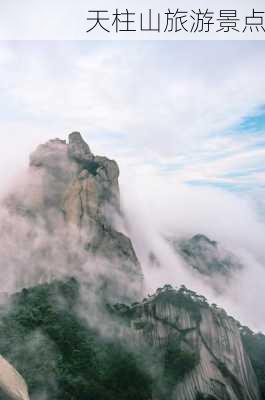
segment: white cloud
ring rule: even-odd
[[[83,43],[73,42],[2,42],[0,56],[1,89],[1,120],[0,125],[5,151],[0,164],[0,170],[14,171],[20,163],[13,163],[14,158],[25,163],[25,154],[39,142],[54,136],[63,136],[71,130],[82,130],[86,138],[95,150],[114,157],[134,173],[154,169],[161,174],[161,166],[172,172],[178,180],[208,180],[233,179],[221,175],[262,165],[263,149],[251,149],[261,141],[258,135],[233,135],[233,127],[246,116],[255,114],[260,106],[265,105],[265,79],[263,71],[265,67],[264,44],[260,42],[199,42],[161,42]],[[247,179],[251,185],[259,184],[261,175],[250,174]],[[22,151],[14,151],[14,143]]]

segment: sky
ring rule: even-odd
[[[29,154],[39,144],[56,137],[66,139],[70,131],[80,131],[94,153],[114,158],[119,164],[122,205],[127,215],[134,244],[143,264],[147,252],[157,246],[168,267],[157,277],[145,270],[149,277],[148,285],[153,291],[159,283],[175,282],[184,271],[180,268],[175,270],[175,258],[171,260],[161,247],[161,235],[170,232],[177,236],[204,233],[243,259],[248,268],[239,276],[229,299],[216,299],[232,313],[255,328],[265,330],[265,314],[261,307],[265,285],[264,273],[265,205],[265,43],[261,41],[176,41],[142,42],[23,41],[0,41],[0,130],[1,134],[0,165],[1,194],[5,192],[27,166]],[[204,287],[196,283],[195,288],[204,292]],[[245,293],[256,293],[252,297]]]
[[[189,185],[200,186],[214,186],[243,193],[254,193],[261,204],[264,193],[265,166],[263,161],[265,154],[265,43],[252,41],[236,42],[198,41],[158,42],[43,42],[39,41],[11,42],[2,41],[0,45],[0,73],[1,78],[0,123],[3,153],[0,162],[1,180],[14,172],[20,162],[25,164],[27,155],[38,143],[58,136],[63,138],[73,130],[80,130],[93,149],[116,158],[126,169],[134,174],[158,174]]]

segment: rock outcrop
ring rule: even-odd
[[[0,398],[8,400],[29,400],[27,385],[21,375],[13,368],[9,362],[5,360],[1,355],[0,357]]]
[[[31,154],[30,161],[30,172],[35,178],[33,181],[33,192],[38,196],[37,200],[33,196],[31,207],[31,211],[42,212],[53,209],[63,211],[66,221],[80,227],[85,227],[87,223],[106,216],[106,208],[111,206],[117,211],[119,211],[119,187],[118,183],[119,169],[116,162],[100,156],[94,156],[91,152],[89,147],[78,132],[73,132],[69,137],[69,145],[64,140],[56,139],[50,141],[40,146]]]
[[[82,227],[87,223],[96,222],[106,217],[106,208],[111,206],[117,211],[119,211],[119,187],[118,183],[119,171],[118,165],[115,161],[107,159],[106,157],[94,156],[91,152],[88,146],[84,141],[79,133],[75,132],[69,136],[68,154],[69,159],[74,161],[77,166],[77,176],[71,182],[66,190],[63,202],[63,207],[67,221]]]
[[[205,298],[183,287],[177,291],[168,285],[164,289],[159,289],[155,295],[146,300],[141,304],[136,304],[129,308],[120,308],[120,313],[128,319],[131,329],[132,341],[146,343],[164,354],[165,361],[167,352],[170,356],[169,366],[173,371],[173,381],[168,398],[175,400],[193,400],[200,399],[223,400],[256,400],[260,399],[257,381],[251,363],[243,345],[238,324],[233,318],[227,315],[225,311],[214,306],[209,306]],[[166,364],[164,360],[164,368]]]
[[[7,207],[10,213],[23,219],[33,226],[30,234],[34,238],[39,234],[46,240],[39,241],[33,249],[35,255],[30,258],[38,263],[43,259],[43,253],[50,264],[57,265],[60,254],[53,260],[54,248],[55,244],[62,245],[67,234],[70,242],[72,231],[77,245],[73,245],[74,241],[64,250],[64,258],[67,253],[71,271],[65,271],[71,275],[86,263],[87,256],[103,260],[104,272],[99,271],[104,288],[109,281],[109,288],[113,286],[112,291],[133,299],[141,295],[143,281],[141,268],[130,239],[115,228],[115,215],[120,216],[119,175],[119,169],[116,162],[105,157],[94,155],[80,133],[74,131],[69,137],[69,144],[65,140],[55,139],[41,145],[31,154],[29,171],[24,183],[13,193],[9,195],[6,201]],[[47,280],[46,268],[42,268],[41,277],[32,284]],[[56,267],[52,278],[61,277],[61,273],[56,275]],[[39,228],[38,232],[34,233],[35,227]],[[49,241],[49,245],[42,244]]]

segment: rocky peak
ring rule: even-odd
[[[210,247],[217,247],[218,243],[215,241],[211,240],[206,236],[203,234],[196,234],[189,240],[195,245],[200,246],[204,246],[208,245]]]
[[[106,217],[106,206],[113,206],[119,212],[119,186],[118,182],[119,170],[117,163],[113,160],[100,156],[95,156],[91,151],[88,145],[84,140],[79,132],[74,132],[69,135],[69,139],[68,143],[64,140],[57,139],[51,140],[46,143],[41,145],[31,154],[30,161],[30,167],[31,173],[40,176],[36,180],[35,192],[38,192],[38,197],[37,212],[51,207],[64,212],[65,220],[80,227],[86,224],[88,220],[98,217]]]
[[[168,240],[174,250],[184,258],[188,265],[190,265],[195,271],[212,278],[216,278],[217,276],[226,280],[232,276],[232,274],[241,269],[242,267],[236,256],[221,246],[215,241],[202,234],[197,234],[189,239],[181,239],[169,238]]]
[[[69,135],[69,139],[68,152],[69,157],[77,161],[78,162],[84,162],[92,160],[94,157],[88,145],[84,140],[79,132],[74,132]]]
[[[109,268],[113,269],[112,274],[108,272],[118,285],[118,280],[114,276],[116,272],[124,276],[120,281],[130,281],[135,283],[133,291],[140,293],[142,286],[142,275],[141,268],[131,242],[129,238],[115,228],[115,216],[120,215],[119,176],[119,169],[116,162],[103,156],[94,155],[79,132],[74,132],[69,135],[68,142],[57,138],[39,146],[30,156],[30,164],[25,185],[23,189],[10,194],[7,203],[14,213],[21,214],[31,225],[33,220],[37,221],[41,220],[41,229],[47,229],[50,239],[54,234],[54,243],[59,240],[56,236],[61,229],[65,232],[80,232],[80,249],[86,248],[86,253],[82,256],[84,261],[86,254],[102,258],[110,264]],[[49,247],[45,252],[53,254],[53,249]],[[37,247],[36,255],[44,250]],[[75,261],[71,267],[78,268]],[[75,259],[73,255],[69,254],[69,259]],[[127,290],[124,285],[123,292]],[[46,237],[46,232],[42,235]]]

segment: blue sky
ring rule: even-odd
[[[244,134],[244,133],[248,134],[252,132],[255,133],[255,132],[259,132],[263,130],[265,125],[265,105],[263,105],[257,111],[256,115],[252,116],[246,116],[238,126],[238,130],[239,134]]]
[[[223,188],[232,191],[240,191],[244,192],[259,188],[265,188],[265,165],[262,159],[265,160],[263,151],[265,148],[265,110],[263,106],[256,109],[258,110],[253,115],[243,117],[238,123],[231,127],[229,131],[220,132],[217,137],[231,139],[244,142],[244,151],[250,155],[248,162],[234,166],[222,173],[221,171],[213,180],[208,180],[201,179],[187,182],[192,185],[205,186],[210,185]],[[225,160],[232,155],[236,156],[240,156],[240,151],[236,152],[232,151],[229,155],[229,148],[223,148],[225,149],[220,149],[219,154],[214,153],[207,158],[209,163],[219,160]],[[261,157],[256,158],[257,154]]]
[[[0,176],[5,180],[6,170],[12,172],[26,161],[27,153],[39,143],[56,136],[65,137],[71,130],[81,130],[95,152],[105,153],[118,160],[125,175],[162,176],[170,181],[196,186],[211,186],[235,192],[255,194],[260,199],[264,198],[265,164],[265,42],[187,42],[44,42],[23,42],[0,42],[0,72],[1,76],[0,125],[4,151],[0,163]]]

